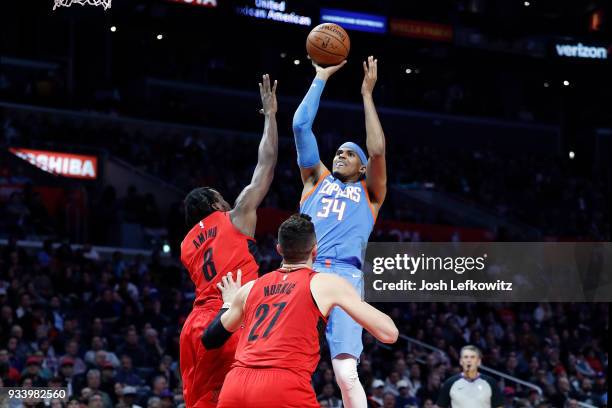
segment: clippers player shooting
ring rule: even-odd
[[[398,330],[391,318],[363,301],[352,285],[337,275],[317,273],[311,268],[318,252],[314,226],[307,215],[297,213],[284,222],[279,228],[277,249],[284,259],[280,268],[244,285],[240,290],[230,276],[220,288],[227,297],[234,296],[229,309],[222,308],[214,321],[205,332],[202,341],[206,348],[220,347],[239,327],[244,327],[236,353],[236,361],[226,378],[219,399],[219,408],[241,407],[258,408],[292,407],[309,408],[319,407],[310,379],[319,362],[319,323],[326,320],[334,306],[340,306],[354,319],[382,342],[393,343],[397,340]]]
[[[315,65],[316,75],[309,90],[294,115],[293,128],[301,177],[304,186],[301,201],[301,212],[311,216],[315,227],[319,250],[313,266],[316,271],[336,274],[348,280],[360,294],[363,290],[363,276],[361,270],[365,248],[377,216],[386,195],[385,137],[375,107],[372,94],[377,78],[377,60],[370,56],[367,62],[363,62],[364,77],[361,88],[365,113],[366,143],[369,159],[355,142],[347,142],[341,145],[336,152],[331,173],[319,158],[318,147],[312,127],[326,81],[347,62],[325,68]],[[357,363],[363,350],[362,339],[362,327],[340,308],[335,308],[331,313],[326,334],[331,354],[333,368],[346,408],[365,408],[367,404],[366,395],[357,375]]]
[[[276,118],[277,107],[276,94],[277,82],[271,87],[269,75],[264,75],[259,87],[263,108],[260,112],[265,116],[263,136],[259,146],[257,163],[251,182],[239,195],[232,209],[218,191],[210,187],[197,188],[190,192],[184,200],[186,223],[191,229],[181,244],[181,260],[196,287],[196,296],[192,310],[183,327],[180,338],[180,364],[186,407],[216,407],[218,397],[225,376],[232,366],[239,335],[234,336],[220,349],[208,350],[201,345],[202,333],[214,318],[223,303],[222,296],[217,287],[226,272],[241,269],[243,281],[248,282],[257,278],[259,269],[255,254],[256,250],[254,237],[257,218],[256,211],[269,189],[273,179],[278,153],[278,136]]]

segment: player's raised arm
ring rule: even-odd
[[[276,94],[277,80],[271,87],[269,74],[265,74],[259,86],[262,103],[261,113],[265,116],[263,136],[258,149],[258,161],[250,183],[241,193],[237,199],[234,208],[230,211],[232,222],[244,235],[254,236],[257,218],[256,211],[268,191],[273,180],[275,168],[278,156],[278,134],[276,118],[277,106]]]
[[[307,93],[295,113],[293,119],[293,130],[297,152],[298,164],[300,168],[301,177],[304,184],[304,193],[307,193],[318,180],[321,174],[327,170],[321,161],[319,155],[317,142],[314,134],[312,131],[312,126],[317,113],[321,96],[325,85],[330,76],[342,67],[347,62],[345,61],[337,65],[323,68],[313,62],[316,71],[316,75]]]
[[[311,279],[311,288],[312,294],[321,312],[327,317],[333,306],[339,306],[357,322],[381,342],[386,343],[396,343],[399,332],[394,322],[389,316],[363,301],[355,289],[348,281],[341,277],[333,274],[319,273]]]
[[[382,204],[385,198],[387,190],[387,182],[385,152],[385,136],[379,119],[375,107],[372,94],[377,78],[377,60],[370,56],[367,62],[363,61],[364,77],[361,88],[365,112],[366,142],[369,158],[366,171],[366,183],[371,201],[377,211]]]

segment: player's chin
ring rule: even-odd
[[[332,173],[334,177],[342,181],[346,179],[347,176],[345,172],[344,172],[338,168],[334,169]]]

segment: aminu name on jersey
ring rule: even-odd
[[[214,226],[213,227],[209,229],[205,229],[197,235],[195,239],[192,240],[195,249],[197,249],[201,247],[207,239],[213,238],[216,237],[217,233],[217,228],[218,227]],[[200,228],[204,228],[203,222],[199,222]]]

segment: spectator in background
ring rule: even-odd
[[[65,348],[66,354],[62,356],[60,360],[64,360],[70,362],[74,369],[73,375],[77,375],[81,374],[85,372],[87,368],[85,363],[79,356],[79,343],[75,340],[69,340],[66,344]],[[67,326],[72,324],[72,319],[66,320]]]
[[[127,355],[131,356],[133,362],[135,367],[145,367],[145,357],[140,346],[138,333],[134,327],[129,327],[126,333],[124,345],[121,345],[118,349],[118,354],[123,355]]]
[[[400,374],[396,371],[392,371],[389,375],[386,380],[384,391],[386,393],[390,393],[394,395],[395,397],[399,396],[399,393],[398,384],[400,380]]]
[[[83,390],[88,390],[92,395],[96,395],[100,396],[104,408],[112,408],[112,400],[110,396],[105,392],[101,390],[101,372],[97,369],[90,369],[86,375],[86,386]]]
[[[116,378],[117,382],[131,386],[140,386],[143,381],[136,373],[133,367],[132,362],[132,358],[128,355],[125,354],[121,356],[121,365],[116,374]]]
[[[383,406],[383,398],[384,394],[385,382],[379,379],[375,379],[372,383],[371,388],[371,393],[368,397],[368,403],[374,408],[379,408]]]
[[[317,395],[317,400],[320,404],[330,408],[342,408],[342,400],[335,396],[336,390],[335,392],[334,386],[330,381],[323,386],[321,394]]]
[[[117,393],[119,401],[115,408],[143,408],[140,406],[135,404],[137,397],[137,389],[132,386],[125,386]]]
[[[416,398],[410,394],[409,383],[405,380],[400,380],[397,385],[400,394],[396,398],[396,404],[398,408],[403,408],[410,407],[408,408],[416,407],[418,402]]]

